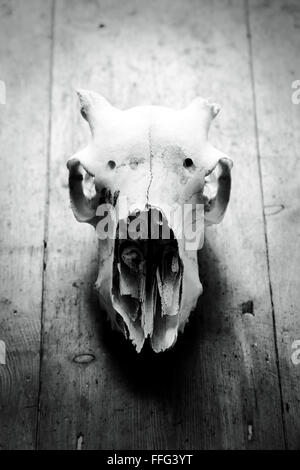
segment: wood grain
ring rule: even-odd
[[[300,449],[300,366],[292,362],[293,343],[300,339],[300,326],[299,305],[300,301],[299,278],[300,252],[299,248],[300,232],[299,220],[300,212],[299,160],[300,144],[300,105],[292,103],[292,83],[300,78],[300,63],[299,59],[300,39],[300,2],[279,0],[269,2],[257,1],[250,1],[250,20],[253,49],[253,65],[257,115],[258,139],[262,176],[271,280],[282,386],[287,445],[291,449]]]
[[[247,35],[247,18],[243,3],[238,1],[125,1],[74,2],[62,0],[56,6],[54,45],[49,232],[47,252],[39,447],[43,449],[76,449],[79,441],[82,449],[208,449],[281,448],[284,444],[279,384],[275,348],[256,144],[249,46]],[[174,350],[156,357],[147,350],[138,356],[120,335],[112,333],[104,322],[92,287],[96,278],[97,260],[96,238],[90,226],[79,225],[74,219],[68,206],[67,174],[64,163],[70,154],[85,144],[88,134],[86,126],[81,122],[72,89],[76,87],[90,88],[100,92],[119,107],[150,103],[181,107],[198,94],[220,100],[224,110],[212,133],[212,141],[234,158],[232,201],[224,222],[220,226],[207,230],[206,247],[199,257],[201,277],[205,292],[189,326]],[[83,364],[78,356],[88,354],[92,361]]]
[[[0,79],[6,83],[6,104],[0,104],[0,159],[1,163],[0,182],[1,191],[0,250],[0,284],[1,288],[0,303],[0,339],[6,344],[6,364],[0,364],[0,449],[31,449],[35,447],[39,378],[39,366],[43,256],[44,217],[46,194],[45,190],[49,112],[49,99],[51,8],[51,1],[31,0],[27,2],[0,2]]]

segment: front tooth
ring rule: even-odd
[[[171,262],[170,261],[169,252],[165,252],[163,256],[161,271],[157,268],[157,278],[158,288],[161,299],[162,311],[162,315],[168,315],[172,316],[177,314],[179,309],[180,297],[180,286],[182,278],[182,274],[180,271],[179,262],[177,254],[173,255]]]
[[[154,317],[156,312],[157,296],[157,286],[155,278],[152,279],[151,287],[148,292],[146,290],[144,296],[141,306],[142,314],[142,318],[141,320],[144,331],[145,339],[148,335],[151,337],[153,333]]]
[[[171,269],[173,273],[177,273],[179,271],[179,267],[178,256],[176,255],[174,255],[172,259]]]
[[[137,246],[130,245],[125,247],[121,253],[121,262],[118,263],[118,268],[120,275],[120,295],[128,295],[139,300],[142,300],[144,296],[145,284],[145,261],[142,253]]]
[[[138,280],[136,274],[131,271],[123,264],[118,263],[119,277],[120,281],[119,282],[120,292],[121,296],[129,295],[134,298],[139,299],[139,289]]]

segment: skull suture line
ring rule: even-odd
[[[177,110],[156,106],[141,106],[122,111],[114,108],[99,94],[81,89],[78,93],[82,116],[88,121],[92,135],[91,141],[86,148],[72,156],[68,161],[71,206],[77,221],[90,223],[96,228],[105,216],[98,211],[105,203],[111,207],[112,236],[99,240],[99,272],[96,285],[100,295],[100,300],[114,326],[133,342],[137,351],[141,351],[146,338],[150,339],[151,348],[156,352],[164,351],[174,345],[179,331],[183,331],[189,316],[202,292],[202,286],[198,274],[197,251],[202,247],[203,236],[198,237],[198,246],[187,247],[180,218],[170,217],[163,208],[188,207],[188,213],[197,219],[195,208],[201,204],[204,223],[208,225],[221,222],[229,200],[231,180],[230,173],[232,162],[226,155],[212,146],[207,139],[211,121],[219,112],[218,106],[199,97],[184,109]],[[125,227],[141,215],[153,218],[160,227],[168,226],[170,236],[166,239],[160,235],[155,239],[130,236],[126,239],[120,236],[121,223]],[[113,217],[113,211],[121,197],[127,201],[128,213],[121,210]]]

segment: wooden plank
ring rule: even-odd
[[[287,445],[290,449],[300,449],[300,366],[296,361],[292,362],[292,354],[297,351],[294,342],[300,339],[300,329],[299,306],[300,299],[299,286],[299,269],[300,261],[299,238],[300,234],[299,221],[300,200],[299,195],[300,105],[292,103],[292,83],[300,78],[300,63],[299,59],[300,39],[300,2],[279,0],[272,2],[257,1],[250,1],[250,20],[253,48],[253,61],[257,114],[257,120],[267,232],[272,290],[277,332],[277,338],[283,397]]]
[[[238,1],[131,1],[72,2],[65,0],[57,4],[55,31],[55,46],[51,162],[51,188],[42,377],[40,448],[126,449],[279,448],[283,446],[283,433],[268,276],[256,149],[246,18],[243,4]],[[96,238],[91,228],[74,222],[68,203],[66,157],[85,144],[88,132],[79,115],[71,87],[90,88],[100,92],[119,107],[150,103],[181,107],[199,94],[219,99],[224,109],[212,133],[212,141],[234,158],[232,202],[223,224],[207,231],[206,246],[200,257],[200,269],[205,291],[193,320],[173,351],[156,357],[147,350],[138,356],[119,335],[111,333],[104,323],[92,289],[96,276],[97,257]],[[86,364],[78,363],[78,354],[90,354],[96,359]]]
[[[49,96],[51,9],[51,1],[30,0],[30,1],[0,2],[0,55],[1,59],[0,78],[6,84],[6,104],[0,104],[0,158],[1,162],[0,183],[1,190],[0,267],[0,340],[4,342],[6,347],[6,364],[0,364],[0,449],[31,449],[35,447],[38,396],[43,258],[44,218],[46,194],[45,189],[49,115]]]

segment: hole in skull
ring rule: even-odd
[[[87,115],[84,108],[82,107],[80,111],[82,116],[86,121],[87,119]]]
[[[186,158],[183,163],[184,168],[190,168],[194,166],[193,160],[190,158]]]
[[[108,167],[113,170],[116,166],[116,165],[115,161],[111,160],[109,160],[107,164]]]

